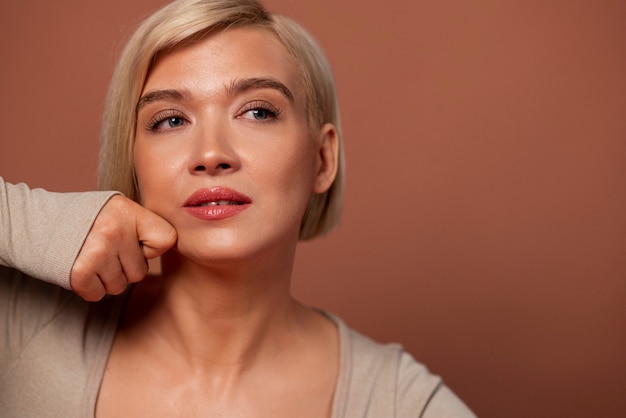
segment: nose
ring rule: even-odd
[[[189,169],[192,174],[201,174],[218,175],[236,171],[240,168],[241,162],[232,140],[233,135],[228,126],[215,124],[209,127],[203,127],[197,131],[194,139],[189,162]]]

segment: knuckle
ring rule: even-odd
[[[86,271],[79,269],[73,270],[70,276],[70,285],[75,292],[81,291],[81,290],[87,288],[86,284],[88,283],[89,277]]]
[[[109,200],[96,219],[90,233],[100,237],[106,242],[117,242],[124,238],[128,229],[127,222],[131,217],[129,215],[132,210],[132,206],[134,202],[122,196],[116,195]]]
[[[126,274],[127,279],[129,283],[133,283],[141,281],[146,275],[148,273],[149,267],[147,263],[147,261],[136,266],[136,268]]]
[[[122,293],[126,289],[127,283],[123,277],[118,276],[111,280],[105,282],[106,293],[113,295],[117,295]]]
[[[110,198],[105,207],[108,207],[113,208],[117,211],[118,210],[126,211],[131,205],[132,201],[124,196],[120,195],[116,195]]]
[[[111,218],[110,220],[101,222],[95,227],[92,231],[95,237],[99,237],[101,239],[96,241],[100,244],[100,249],[107,248],[106,245],[112,243],[119,241],[123,236],[124,229],[120,224],[120,220],[123,218]]]
[[[92,229],[86,239],[77,257],[76,263],[86,268],[91,265],[93,265],[102,257],[111,253],[112,249],[112,243],[115,241],[109,237],[109,233],[99,228],[97,230]]]

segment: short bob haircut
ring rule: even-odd
[[[334,124],[338,136],[339,152],[337,176],[329,190],[321,194],[312,194],[301,223],[299,235],[300,240],[307,240],[327,233],[339,223],[342,208],[345,171],[339,112],[334,83],[331,71],[325,56],[313,39],[301,26],[286,17],[268,12],[255,0],[177,0],[166,6],[144,21],[131,37],[125,47],[114,72],[107,96],[103,118],[98,180],[99,190],[119,190],[133,200],[140,202],[141,198],[135,178],[132,155],[136,128],[136,107],[152,64],[158,53],[167,51],[186,41],[197,40],[216,31],[239,27],[253,27],[269,31],[275,35],[294,59],[306,97],[308,125],[311,133],[318,132],[324,123]]]

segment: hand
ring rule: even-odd
[[[70,276],[70,284],[75,293],[88,301],[98,301],[106,294],[121,294],[129,284],[143,279],[148,271],[148,260],[159,256],[175,245],[177,238],[176,230],[164,219],[127,198],[118,195],[111,198],[100,211],[73,265]]]

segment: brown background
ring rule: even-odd
[[[326,239],[302,245],[295,273],[294,291],[308,303],[333,311],[359,330],[382,341],[398,341],[445,380],[481,417],[626,417],[626,3],[619,1],[446,0],[389,2],[267,0],[269,8],[294,17],[313,32],[327,52],[338,82],[349,165],[345,214],[341,228]],[[144,16],[165,2],[152,0],[38,0],[5,3],[0,14],[1,96],[0,174],[8,180],[59,191],[85,190],[94,188],[98,131],[106,86],[124,38]]]

